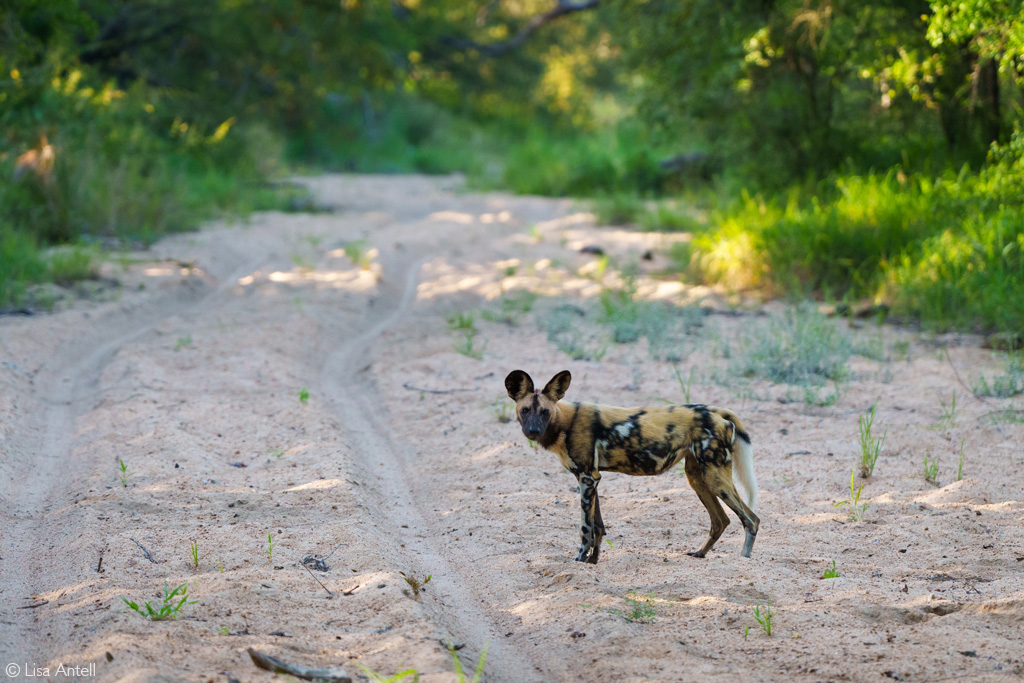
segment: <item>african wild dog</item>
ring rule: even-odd
[[[757,487],[750,439],[736,415],[728,410],[699,404],[628,408],[561,401],[571,382],[571,374],[564,370],[553,377],[541,391],[536,391],[531,377],[520,369],[508,374],[504,383],[510,397],[516,401],[516,413],[525,435],[556,454],[561,464],[578,479],[582,506],[581,545],[576,560],[597,564],[605,531],[596,490],[603,470],[641,476],[663,474],[684,458],[687,478],[711,517],[709,539],[692,556],[705,557],[730,522],[717,501],[718,497],[737,514],[746,532],[742,555],[749,558],[760,522],[754,511],[757,503]],[[736,477],[748,495],[746,503],[733,484],[733,459],[735,455]]]

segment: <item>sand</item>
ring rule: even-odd
[[[1019,680],[1024,672],[1024,421],[992,417],[1024,400],[973,398],[965,385],[998,372],[1002,361],[973,335],[930,335],[913,329],[836,321],[843,334],[882,350],[850,361],[851,376],[832,405],[806,403],[804,389],[735,376],[735,352],[743,339],[765,333],[782,304],[756,305],[662,275],[670,242],[687,238],[596,227],[593,216],[571,201],[466,192],[458,177],[328,176],[302,180],[332,214],[265,214],[172,237],[103,270],[122,285],[105,297],[72,300],[53,314],[0,318],[0,498],[5,517],[0,545],[0,664],[20,666],[8,678],[65,680],[57,666],[92,666],[101,681],[286,681],[251,664],[249,647],[306,666],[343,666],[357,681],[364,666],[388,676],[414,667],[424,682],[457,681],[445,643],[453,642],[468,669],[486,646],[486,681],[895,680]],[[580,247],[598,244],[619,263],[637,263],[639,296],[704,306],[674,354],[693,401],[728,406],[740,415],[753,438],[762,522],[751,559],[740,557],[742,530],[736,519],[706,559],[689,557],[708,532],[708,516],[679,471],[648,479],[607,473],[599,486],[609,536],[598,566],[577,563],[579,505],[574,480],[550,453],[531,448],[513,420],[502,380],[513,368],[528,370],[539,384],[563,368],[574,374],[567,398],[628,406],[685,400],[671,363],[652,357],[646,341],[614,345],[596,319],[596,297],[618,277]],[[858,460],[858,417],[876,403],[875,434],[887,434],[873,477],[856,481],[868,506],[859,522],[835,503],[849,497],[850,470]],[[583,341],[598,360],[573,360],[549,340],[544,328],[554,305],[575,304]],[[175,620],[149,621],[127,609],[121,598],[156,603],[165,586],[186,585],[190,601]],[[501,300],[524,288],[542,295],[528,314],[501,308]],[[454,348],[467,338],[446,319],[474,311],[473,357]],[[771,602],[772,635],[757,625],[752,607]],[[940,464],[935,484],[923,478],[925,454]],[[306,570],[306,558],[326,558],[327,571]],[[942,414],[955,390],[958,403],[952,421]],[[415,596],[403,576],[429,583]],[[834,560],[839,578],[821,578]]]

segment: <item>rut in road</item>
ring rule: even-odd
[[[70,518],[69,495],[78,474],[90,471],[98,463],[74,458],[72,452],[76,419],[92,410],[100,395],[100,376],[119,350],[144,338],[166,319],[191,312],[197,314],[212,305],[237,278],[257,267],[266,257],[267,246],[259,240],[249,240],[244,254],[228,244],[220,245],[218,271],[228,271],[211,286],[202,272],[139,306],[125,306],[109,311],[87,336],[68,339],[41,368],[34,380],[25,421],[8,443],[8,483],[1,495],[6,517],[0,548],[3,570],[3,594],[8,602],[18,602],[10,620],[0,620],[0,652],[15,662],[46,662],[54,645],[68,639],[65,622],[41,623],[36,609],[24,607],[37,602],[32,597],[47,588],[40,576],[67,586],[75,582],[76,569],[62,553],[60,539],[76,533]],[[42,555],[31,551],[32,547],[50,543],[51,551]]]
[[[485,614],[476,606],[479,599],[460,576],[460,558],[447,557],[432,540],[439,530],[421,513],[427,506],[416,500],[407,480],[416,467],[403,455],[413,449],[402,448],[388,437],[388,429],[371,407],[377,403],[374,385],[361,370],[366,367],[368,352],[382,334],[409,314],[415,302],[421,261],[412,265],[400,263],[388,270],[385,281],[404,282],[404,288],[381,298],[398,302],[391,311],[377,311],[368,328],[329,354],[323,369],[323,386],[344,429],[346,439],[356,454],[356,459],[365,476],[376,483],[369,505],[383,512],[382,537],[389,539],[392,553],[419,569],[421,577],[430,572],[432,601],[423,605],[433,623],[460,641],[468,644],[469,662],[475,661],[483,644],[488,644],[486,663],[487,680],[518,682],[546,680],[541,667],[529,663],[511,641],[505,640]]]

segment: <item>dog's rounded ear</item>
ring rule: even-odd
[[[528,374],[521,370],[514,370],[505,378],[505,386],[510,398],[517,401],[534,391],[534,383]]]
[[[551,400],[557,402],[564,396],[568,389],[571,381],[571,373],[567,370],[563,370],[557,374],[548,382],[543,391],[542,394]]]

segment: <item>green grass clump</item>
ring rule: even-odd
[[[790,307],[782,316],[776,316],[769,324],[767,330],[761,330],[744,340],[744,348],[738,359],[737,369],[747,377],[761,377],[776,383],[821,386],[828,380],[841,381],[847,376],[847,362],[852,353],[850,341],[833,323],[816,311],[812,304]]]
[[[925,481],[935,486],[940,485],[937,478],[938,474],[938,462],[937,458],[931,458],[927,452],[924,457],[923,465],[924,477]]]
[[[183,583],[171,590],[168,590],[168,586],[165,582],[162,601],[158,603],[145,602],[141,606],[137,603],[126,598],[121,598],[127,607],[140,615],[153,621],[175,619],[186,604],[192,604],[197,601],[189,601],[187,594],[187,583]]]
[[[119,458],[119,480],[123,488],[126,488],[128,480],[134,473],[129,472],[126,464],[123,460]]]
[[[823,573],[822,579],[830,579],[839,577],[839,573],[837,569],[835,560],[833,560],[830,566],[825,569]]]
[[[773,622],[776,612],[772,611],[770,600],[766,600],[764,604],[759,602],[752,608],[755,619],[758,623],[762,630],[768,636],[772,635]]]
[[[632,623],[653,623],[656,619],[657,613],[653,605],[655,597],[655,593],[644,594],[640,594],[632,590],[627,592],[625,599],[627,606],[627,610],[611,609],[606,610],[611,614],[620,616],[626,621]]]
[[[31,234],[16,230],[0,222],[0,308],[18,305],[23,302],[28,284],[42,281],[46,278],[47,268],[46,261],[40,253],[37,241]]]
[[[871,476],[878,458],[887,434],[887,429],[882,436],[877,438],[872,435],[872,429],[876,413],[877,405],[873,403],[869,412],[858,417],[859,427],[859,441],[861,452],[860,468],[862,478],[867,478]]]
[[[1018,351],[1006,355],[1006,364],[1004,372],[989,379],[984,375],[980,376],[972,388],[973,392],[976,396],[1006,398],[1024,393],[1024,351]]]
[[[608,225],[617,226],[637,223],[644,214],[645,210],[645,205],[643,200],[635,195],[627,193],[616,193],[609,196],[600,198],[593,201],[593,210],[600,225]]]
[[[586,313],[574,305],[564,304],[555,307],[542,318],[542,324],[549,341],[555,344],[557,348],[574,360],[600,360],[608,350],[606,345],[593,346],[589,345],[583,331],[584,321]]]
[[[861,495],[864,487],[863,485],[855,489],[854,483],[856,468],[852,468],[849,487],[850,497],[834,504],[833,508],[848,506],[850,509],[850,516],[853,521],[859,521],[863,519],[869,504],[860,502]]]

